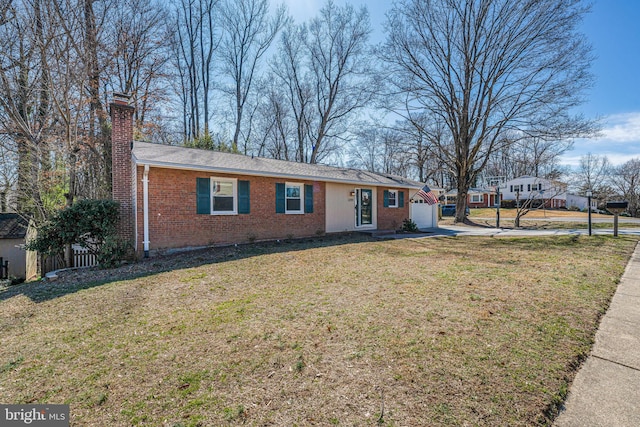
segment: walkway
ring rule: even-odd
[[[596,335],[592,351],[575,378],[570,390],[564,409],[554,424],[555,427],[576,427],[581,426],[600,427],[623,427],[640,426],[640,243],[636,249],[627,267],[609,308],[602,320]]]

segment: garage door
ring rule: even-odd
[[[410,216],[413,221],[419,229],[437,227],[437,218],[438,204],[430,205],[426,203],[420,203],[420,200],[410,202]]]

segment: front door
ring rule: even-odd
[[[372,189],[356,189],[356,199],[355,197],[356,205],[356,227],[367,226],[372,224],[373,217],[372,196]]]

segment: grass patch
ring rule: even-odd
[[[79,425],[427,425],[540,426],[551,423],[579,364],[589,352],[600,316],[605,312],[637,239],[630,238],[560,236],[520,239],[469,237],[371,241],[359,239],[333,246],[311,242],[284,243],[271,250],[247,246],[224,260],[131,279],[98,284],[78,283],[77,290],[51,299],[31,299],[17,291],[0,298],[0,401],[7,403],[70,403],[72,424]],[[43,293],[55,293],[55,283],[41,284]]]

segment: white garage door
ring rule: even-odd
[[[418,201],[410,203],[410,216],[413,221],[419,229],[437,227],[437,218],[438,204],[430,205],[426,203],[420,203],[420,199]]]

